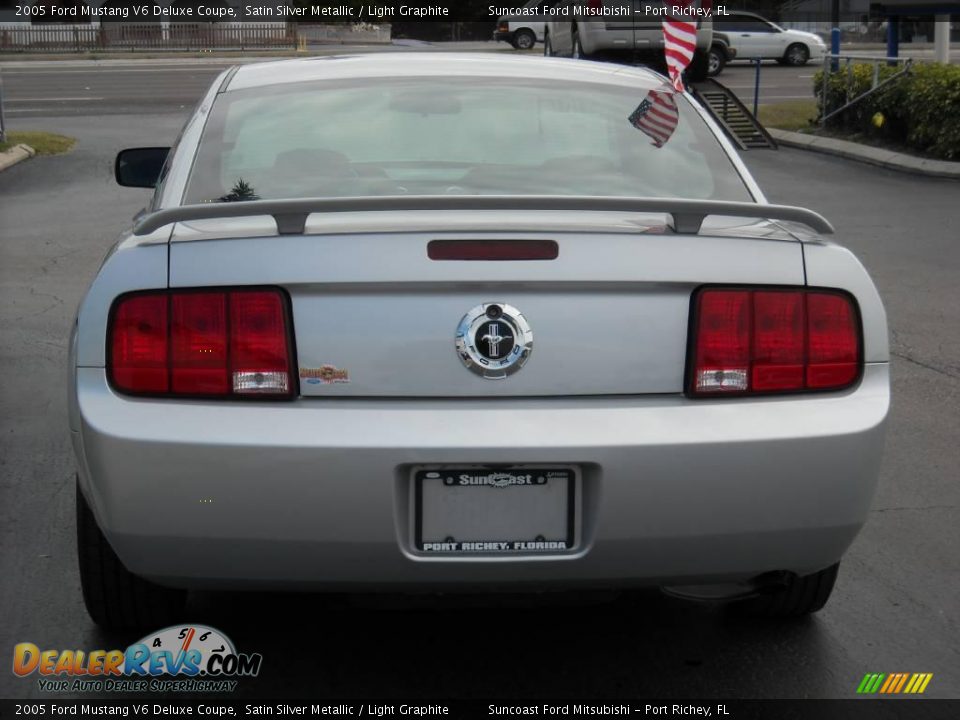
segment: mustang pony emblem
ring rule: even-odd
[[[533,335],[529,325],[521,312],[514,307],[503,303],[485,303],[471,309],[460,321],[455,336],[455,346],[461,361],[468,369],[486,379],[502,379],[518,371],[524,364],[532,351]]]
[[[499,356],[499,346],[504,337],[500,335],[500,329],[498,323],[492,323],[489,327],[488,332],[481,337],[480,339],[487,343],[489,348],[488,355],[495,358]]]

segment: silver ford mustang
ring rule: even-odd
[[[69,416],[78,469],[78,546],[84,597],[92,618],[103,626],[157,625],[181,614],[188,589],[294,588],[333,591],[476,591],[660,585],[687,596],[735,598],[752,613],[782,617],[817,611],[831,593],[841,557],[866,519],[877,479],[889,399],[886,315],[873,283],[853,254],[823,238],[833,231],[826,219],[807,209],[769,204],[719,128],[689,99],[651,71],[558,59],[429,54],[380,54],[261,63],[228,70],[215,81],[171,148],[139,148],[119,153],[115,171],[120,184],[156,188],[151,201],[108,255],[79,308],[71,343]]]

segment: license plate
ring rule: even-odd
[[[500,468],[462,466],[422,468],[413,470],[415,501],[415,545],[417,550],[430,554],[533,554],[566,552],[575,546],[577,471],[574,467],[552,466],[520,466]]]

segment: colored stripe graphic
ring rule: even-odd
[[[866,673],[856,689],[857,694],[923,694],[932,679],[933,673]]]
[[[929,673],[920,673],[918,674],[914,674],[904,691],[904,693],[915,694],[919,694],[925,691],[926,687],[933,675]]]
[[[908,673],[902,673],[899,681],[896,685],[897,686],[890,691],[896,693],[900,693],[908,678]]]
[[[880,692],[886,694],[893,694],[899,692],[899,689],[906,680],[908,675],[907,673],[892,673],[882,687]]]

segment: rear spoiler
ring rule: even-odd
[[[279,235],[304,234],[308,216],[313,213],[455,210],[601,211],[669,214],[676,233],[697,234],[707,216],[724,216],[789,221],[799,223],[819,233],[829,234],[834,232],[832,225],[818,213],[800,207],[742,202],[637,197],[545,196],[495,196],[445,195],[441,196],[393,196],[268,200],[208,203],[175,207],[160,210],[141,216],[134,225],[134,234],[139,236],[148,234],[168,224],[184,221],[262,216],[271,216],[275,219]]]

